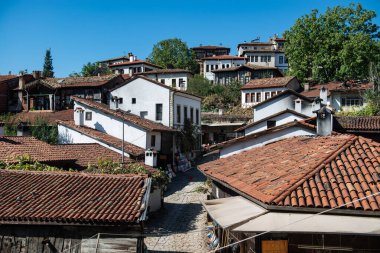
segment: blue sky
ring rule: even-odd
[[[274,34],[281,34],[290,27],[298,17],[308,13],[313,9],[318,9],[323,12],[328,6],[345,5],[359,1],[296,0],[281,1],[277,0],[265,1],[247,0],[243,1],[237,0],[232,1],[216,0],[145,0],[141,1],[97,0],[0,0],[0,74],[16,73],[26,68],[29,72],[42,69],[45,50],[51,47],[55,76],[60,77],[66,76],[75,71],[79,71],[84,63],[120,56],[132,52],[140,59],[145,59],[149,54],[154,44],[161,40],[176,37],[185,41],[189,47],[200,45],[217,45],[222,44],[232,48],[232,54],[236,54],[236,45],[241,42],[250,40],[259,36],[263,42]],[[366,9],[375,10],[380,16],[380,0],[366,0],[361,2]],[[380,25],[380,18],[376,17],[375,22]]]

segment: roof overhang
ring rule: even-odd
[[[223,198],[203,201],[202,204],[209,215],[224,229],[229,227],[238,225],[261,215],[266,214],[267,210],[260,206],[240,196],[234,196],[236,197]]]
[[[346,215],[314,214],[288,213],[270,212],[253,219],[242,225],[233,229],[233,231],[240,232],[263,232],[268,231],[272,232],[297,233],[312,233],[335,234],[357,234],[376,235],[380,235],[380,219],[375,217],[350,216]]]

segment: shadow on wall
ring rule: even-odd
[[[67,129],[66,128],[62,134],[62,132],[58,134],[58,144],[69,144],[73,143],[73,139],[71,135]]]
[[[96,130],[100,131],[104,133],[106,133],[106,131],[102,125],[98,122],[97,121],[94,125]]]

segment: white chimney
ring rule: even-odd
[[[333,111],[332,111],[325,106],[320,109],[315,111],[312,111],[317,114],[317,135],[322,136],[326,136],[331,135],[333,128]]]
[[[308,83],[304,83],[304,91],[309,91],[310,89],[310,84]]]
[[[154,150],[150,149],[145,151],[145,164],[152,167],[156,167],[157,165],[157,152]]]
[[[302,99],[298,98],[294,100],[295,105],[294,110],[299,113],[302,113]]]
[[[127,54],[129,55],[129,61],[131,62],[135,61],[135,58],[133,54],[131,53]]]
[[[77,107],[74,111],[74,119],[75,125],[80,126],[84,126],[84,111],[81,107]]]
[[[322,99],[322,103],[327,104],[328,93],[328,89],[324,86],[322,86],[322,88],[320,90],[320,98]]]
[[[19,89],[24,89],[25,87],[26,79],[25,81],[25,76],[24,75],[20,75],[19,78]]]

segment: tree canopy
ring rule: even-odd
[[[43,68],[43,76],[46,77],[54,77],[54,74],[52,60],[51,49],[47,49],[45,55],[44,63]]]
[[[99,74],[102,75],[110,74],[112,73],[110,69],[107,67],[99,67],[99,66],[97,62],[90,63],[92,62],[88,62],[88,63],[83,65],[81,70],[78,74],[78,72],[74,72],[69,75],[72,76],[81,76],[86,77],[91,76],[95,76]]]
[[[171,39],[163,40],[155,44],[150,55],[148,59],[153,63],[162,67],[170,69],[176,68],[187,69],[191,71],[195,71],[197,64],[193,55],[192,51],[188,48],[187,44],[180,39],[176,38]]]
[[[322,14],[315,10],[308,14],[299,18],[291,28],[283,34],[286,37],[285,50],[289,63],[291,74],[296,76],[301,80],[309,78],[322,82],[337,80],[345,81],[351,79],[360,79],[369,78],[370,64],[376,62],[380,51],[379,43],[376,39],[380,37],[379,28],[372,20],[376,17],[376,12],[364,9],[360,3],[356,5],[352,4],[347,7],[338,6],[333,8],[329,8]]]

